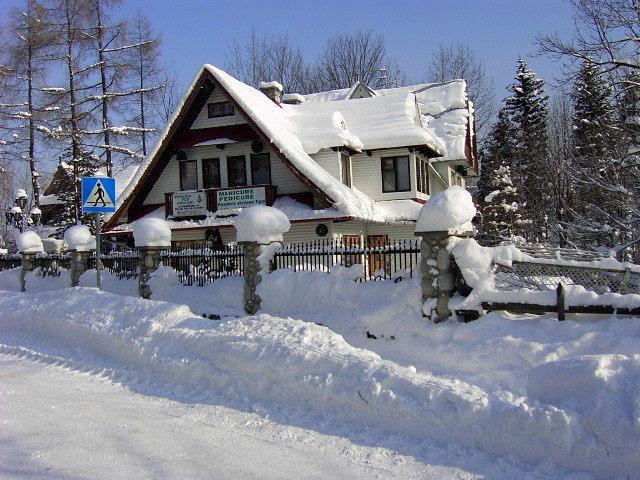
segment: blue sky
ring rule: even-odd
[[[361,28],[371,28],[386,38],[388,52],[394,56],[412,81],[420,81],[434,49],[440,43],[468,42],[495,81],[497,100],[505,96],[505,86],[512,81],[518,56],[525,56],[539,75],[550,81],[562,74],[559,65],[544,57],[536,57],[533,39],[537,33],[558,31],[569,34],[572,26],[570,4],[561,0],[458,0],[406,1],[352,0],[348,2],[331,0],[315,1],[295,1],[131,0],[124,0],[121,8],[125,14],[140,7],[151,20],[155,28],[163,36],[165,57],[176,65],[185,86],[203,62],[225,67],[225,50],[233,40],[241,40],[252,26],[261,33],[288,33],[293,43],[299,46],[306,57],[311,58],[322,49],[328,36]],[[18,1],[0,0],[2,14]]]

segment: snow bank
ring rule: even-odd
[[[416,232],[450,231],[461,232],[472,231],[473,227],[471,221],[476,214],[476,210],[470,193],[460,186],[451,186],[445,190],[430,197],[421,210],[416,225]]]
[[[127,278],[121,278],[117,275],[112,274],[111,272],[105,269],[101,269],[101,289],[104,291],[126,296],[138,296],[138,289],[137,280],[135,277]],[[84,287],[96,287],[97,280],[96,269],[91,269],[85,271],[81,276],[79,280],[79,286]],[[69,286],[66,284],[64,288]]]
[[[283,234],[289,230],[291,225],[286,215],[278,209],[273,207],[259,205],[255,205],[245,209],[236,217],[234,224],[237,231],[237,241],[241,241],[256,242],[262,244],[267,244],[271,242],[279,242],[283,241]]]
[[[186,286],[181,284],[178,273],[169,266],[163,266],[154,272],[149,282],[152,292],[152,299],[165,301],[188,306],[194,312],[198,314],[216,314],[222,316],[245,316],[243,299],[244,277],[240,276],[232,276],[218,279],[201,287],[197,286]]]
[[[62,346],[82,357],[83,351],[92,352],[87,358],[103,357],[93,368],[116,365],[118,371],[136,373],[150,381],[185,385],[199,394],[228,398],[269,409],[285,409],[290,414],[348,423],[387,434],[478,447],[496,456],[514,456],[527,463],[552,461],[567,468],[587,470],[603,478],[635,475],[640,468],[640,432],[636,425],[640,419],[636,394],[628,396],[637,376],[635,360],[616,359],[615,369],[632,369],[618,374],[619,381],[608,383],[609,395],[618,402],[616,412],[625,412],[625,417],[612,416],[591,429],[591,420],[572,408],[542,404],[504,392],[491,393],[474,385],[395,364],[370,351],[352,347],[339,335],[324,327],[301,321],[262,315],[235,320],[212,322],[192,315],[187,307],[126,297],[81,288],[33,295],[0,294],[0,335],[31,334],[45,342]]]
[[[171,247],[171,229],[164,219],[150,217],[152,218],[145,218],[133,223],[133,233],[136,247],[144,246],[149,247]]]
[[[16,243],[19,253],[39,253],[43,251],[43,244],[41,239],[36,232],[32,231],[26,231],[17,236]]]
[[[453,298],[450,304],[451,309],[480,309],[482,302],[503,303],[511,303],[517,298],[517,302],[538,305],[556,305],[557,299],[555,288],[536,290],[525,288],[510,290],[500,290],[496,289],[494,276],[492,272],[492,265],[497,264],[510,267],[514,261],[570,266],[612,269],[622,272],[627,268],[633,271],[640,271],[640,266],[618,261],[614,258],[605,258],[586,262],[582,261],[542,258],[535,258],[522,252],[514,245],[508,245],[493,247],[484,247],[471,238],[452,238],[448,246],[467,284],[473,289],[469,296]],[[589,290],[580,285],[565,285],[565,305],[569,307],[576,306],[609,305],[619,308],[640,308],[640,294],[599,293]]]
[[[88,251],[95,250],[96,246],[95,239],[86,225],[76,225],[67,229],[64,234],[65,241],[69,249],[79,251]]]
[[[20,275],[21,271],[21,267],[17,267],[12,269],[0,270],[0,290],[13,291],[20,291],[21,289]]]

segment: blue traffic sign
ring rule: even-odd
[[[83,177],[81,186],[82,194],[82,213],[110,213],[115,212],[116,208],[115,203],[116,199],[115,192],[115,179],[104,177]]]

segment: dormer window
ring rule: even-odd
[[[208,118],[214,118],[230,116],[234,116],[234,109],[233,105],[229,102],[220,102],[216,103],[212,103],[208,104]]]

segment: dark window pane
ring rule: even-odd
[[[180,168],[180,182],[181,190],[193,190],[198,188],[197,175],[197,169],[196,160],[190,161],[183,161],[179,162]]]
[[[234,109],[232,104],[228,102],[222,102],[218,103],[214,103],[208,104],[208,117],[211,118],[230,116],[234,115]]]
[[[396,189],[398,191],[406,191],[410,190],[410,176],[409,161],[409,157],[397,157],[396,160],[396,176],[397,180]]]
[[[203,188],[218,188],[221,186],[220,175],[220,166],[218,157],[211,159],[202,159],[203,181]]]
[[[270,158],[269,154],[253,154],[251,157],[251,164],[252,184],[254,185],[271,184],[271,177]]]
[[[241,186],[246,186],[247,184],[245,157],[243,156],[232,156],[227,158],[228,182],[229,187]]]
[[[391,192],[395,191],[395,174],[393,170],[389,171],[382,171],[383,192]]]
[[[341,154],[341,180],[346,186],[351,187],[352,182],[351,177],[351,159],[349,155]]]

